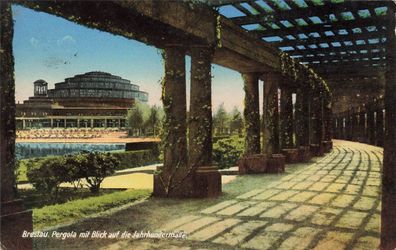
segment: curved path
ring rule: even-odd
[[[333,151],[309,164],[288,165],[286,174],[276,175],[239,176],[235,181],[224,186],[225,195],[215,200],[193,200],[189,201],[154,199],[148,200],[145,204],[112,216],[105,221],[101,220],[101,229],[107,229],[111,223],[121,223],[118,230],[139,231],[184,231],[188,233],[188,240],[165,240],[143,239],[102,241],[98,247],[105,249],[237,249],[376,249],[379,243],[380,205],[380,182],[382,159],[382,149],[364,144],[341,141],[335,141]],[[135,221],[141,219],[140,223],[124,222],[133,212]],[[86,243],[80,242],[80,246]]]

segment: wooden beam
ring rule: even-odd
[[[382,39],[386,37],[386,32],[381,30],[380,31],[365,33],[355,33],[346,35],[330,36],[314,38],[315,37],[309,37],[306,39],[286,40],[278,42],[269,42],[273,45],[279,47],[292,46],[294,47],[298,45],[306,45],[324,43],[340,42],[345,42],[349,41],[354,43],[358,40],[378,39]]]
[[[204,0],[203,2],[209,6],[215,7],[219,7],[227,5],[232,5],[245,2],[252,2],[255,0]]]
[[[336,34],[336,30],[345,29],[363,28],[371,26],[376,26],[378,30],[382,30],[386,23],[386,19],[381,16],[380,17],[372,18],[368,19],[358,20],[338,21],[330,24],[325,23],[315,24],[304,26],[299,26],[299,28],[293,27],[286,28],[286,27],[280,29],[264,30],[255,30],[249,31],[257,36],[262,37],[279,36],[292,35],[296,37],[300,34],[303,33],[307,34],[316,32],[320,33],[322,32],[331,31]]]
[[[372,72],[385,72],[386,67],[382,66],[371,66],[365,67],[364,65],[363,67],[361,63],[350,63],[347,65],[345,65],[341,67],[337,66],[338,67],[333,67],[326,65],[327,66],[321,65],[309,65],[314,68],[315,72],[316,72],[321,75],[330,74],[341,74],[345,75],[357,73],[357,69],[359,69],[359,71]]]
[[[317,56],[311,57],[303,56],[305,57],[295,58],[302,62],[306,62],[321,61],[321,62],[326,61],[330,61],[337,60],[342,61],[347,60],[362,59],[367,58],[371,60],[378,57],[382,59],[386,58],[386,53],[384,52],[376,52],[378,53],[364,54],[349,54],[341,55],[335,54],[337,55],[331,55],[328,53],[323,56]],[[377,60],[372,60],[375,61]]]
[[[348,79],[364,79],[368,78],[373,79],[384,79],[384,72],[380,71],[373,70],[370,70],[366,71],[362,71],[350,72],[346,74],[340,73],[335,74],[333,73],[326,73],[324,72],[320,75],[325,79],[329,80]]]
[[[275,11],[271,12],[268,12],[265,14],[273,16],[273,21],[288,20],[293,20],[301,18],[304,19],[311,17],[316,16],[320,18],[325,22],[329,20],[329,14],[336,14],[340,15],[340,13],[345,12],[351,12],[354,14],[355,20],[366,20],[361,18],[356,12],[363,9],[371,9],[386,6],[382,1],[375,1],[371,2],[361,1],[353,3],[352,1],[346,1],[343,3],[331,3],[331,1],[322,1],[325,3],[322,5],[312,5],[307,8],[303,8],[295,7],[288,10],[282,10],[270,1],[264,1]],[[234,22],[239,25],[253,24],[261,21],[268,17],[257,15],[249,15],[249,16],[229,18]],[[374,18],[372,17],[367,19]]]
[[[371,44],[367,45],[357,45],[358,51],[349,48],[349,46],[343,46],[336,48],[315,48],[317,49],[309,48],[305,49],[303,54],[297,51],[284,51],[291,56],[303,55],[305,56],[311,54],[315,56],[315,55],[334,52],[335,53],[345,52],[350,54],[355,53],[351,51],[356,51],[356,53],[359,53],[359,51],[364,50],[370,51],[375,49],[379,49],[380,51],[384,51],[385,47],[381,44]]]

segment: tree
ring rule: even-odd
[[[229,125],[229,117],[224,107],[224,103],[220,104],[213,118],[213,125],[217,134],[225,134]]]
[[[137,131],[137,135],[139,135],[141,130],[143,126],[143,116],[142,112],[139,108],[135,107],[132,107],[128,112],[127,119],[130,130],[130,135],[135,135],[134,131]]]
[[[98,193],[102,182],[104,178],[114,173],[116,168],[120,163],[116,158],[109,153],[94,152],[90,152],[86,154],[81,154],[82,156],[80,163],[80,176],[84,177],[91,192],[94,193]]]
[[[138,137],[143,132],[144,135],[144,128],[146,123],[149,118],[150,112],[150,108],[147,104],[140,102],[136,102],[133,107],[129,110],[128,111],[127,117],[128,125],[130,129],[129,133],[131,134],[129,135],[135,135],[135,133]]]
[[[230,119],[230,129],[231,133],[234,133],[234,131],[237,131],[239,135],[240,133],[241,135],[243,128],[243,121],[241,113],[237,108],[238,107],[234,107],[232,111],[231,110]]]
[[[150,108],[150,113],[148,119],[147,119],[145,127],[147,128],[147,127],[151,129],[154,137],[158,132],[158,128],[160,121],[159,112],[159,108],[155,105],[151,107]]]
[[[76,189],[81,186],[80,185],[81,180],[84,176],[81,170],[82,163],[84,162],[85,158],[85,154],[89,153],[87,152],[89,151],[84,151],[80,153],[73,155],[67,155],[65,158],[65,165],[69,170],[69,176],[65,176],[65,181],[70,183],[73,184],[74,188]]]

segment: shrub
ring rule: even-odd
[[[89,187],[90,191],[93,193],[98,193],[101,184],[104,178],[114,173],[116,168],[120,163],[116,158],[109,153],[94,152],[90,152],[86,154],[84,153],[73,156],[77,158],[75,161],[78,167],[78,171],[76,172],[76,176],[85,178]]]
[[[49,194],[56,202],[60,183],[67,182],[73,183],[77,187],[81,178],[85,178],[86,181],[89,188],[92,193],[97,193],[104,178],[114,173],[116,168],[120,162],[113,156],[109,153],[91,152],[88,153],[84,152],[79,154],[48,158],[42,161],[32,161],[28,162],[27,178],[37,190],[45,194]]]
[[[156,163],[159,161],[158,152],[154,152],[154,150],[138,150],[140,151],[135,151],[115,152],[111,154],[120,161],[120,165],[117,167],[117,171],[122,169],[138,167],[142,166]]]
[[[55,158],[49,158],[41,162],[41,164],[33,164],[33,161],[28,163],[27,177],[29,181],[35,188],[35,189],[44,194],[50,196],[52,200],[57,201],[59,187],[62,182],[69,181],[73,178],[73,174],[68,171],[70,170],[65,163],[65,157],[57,157]]]
[[[214,162],[218,165],[219,168],[224,169],[222,168],[227,168],[235,166],[243,153],[244,149],[244,143],[243,138],[241,138],[237,136],[232,136],[232,137],[225,139],[221,139],[217,141],[217,142],[213,144],[213,158]]]

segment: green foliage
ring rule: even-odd
[[[158,146],[152,149],[132,151],[113,152],[109,153],[114,156],[120,163],[116,168],[116,170],[119,170],[153,164],[159,162],[159,157],[160,153],[159,148]],[[50,159],[58,158],[63,156],[47,156],[49,157],[36,158],[20,160],[18,167],[18,178],[17,182],[23,182],[28,181],[26,174],[29,168],[40,168],[43,163],[44,162]],[[66,164],[73,164],[78,165],[78,156],[75,158],[66,158]],[[73,184],[77,187],[79,184],[78,180],[74,180]]]
[[[137,136],[150,134],[155,136],[159,134],[162,126],[162,121],[164,114],[163,109],[155,105],[150,107],[146,103],[136,102],[134,106],[129,110],[128,109],[127,120],[130,131],[129,132],[130,135]]]
[[[72,177],[68,167],[65,163],[65,157],[58,157],[56,158],[51,158],[47,159],[39,164],[28,164],[27,177],[29,181],[35,188],[37,190],[42,193],[50,196],[53,201],[57,199],[59,187],[61,183],[69,181]]]
[[[138,107],[140,106],[136,105],[134,107],[129,110],[128,109],[127,119],[128,125],[130,129],[130,135],[135,135],[135,134],[139,135],[144,123],[143,116],[143,111]],[[136,131],[137,131],[137,133],[133,133]]]
[[[44,195],[40,192],[33,188],[31,189],[19,189],[18,192],[19,198],[24,201],[24,206],[28,209],[35,209],[50,205],[66,203],[72,200],[82,199],[94,196],[102,195],[117,192],[121,190],[117,189],[101,189],[99,194],[93,194],[89,189],[85,188],[80,188],[76,189],[67,187],[60,186],[58,193],[58,198],[55,203],[48,195]]]
[[[227,112],[224,107],[224,103],[223,103],[219,105],[216,112],[213,117],[213,122],[214,132],[217,134],[224,134],[227,132],[227,128],[229,128],[229,116]]]
[[[85,218],[90,215],[106,211],[109,209],[123,205],[140,199],[147,198],[151,194],[151,190],[126,190],[103,195],[89,198],[71,201],[66,203],[48,206],[38,209],[33,209],[33,222],[35,230],[39,230],[64,223],[71,223],[80,219]]]
[[[330,98],[331,93],[329,87],[326,81],[322,79],[319,75],[317,75],[313,69],[306,65],[300,63],[296,60],[290,57],[287,53],[281,52],[280,54],[281,68],[281,72],[283,76],[290,77],[292,80],[307,83],[307,87],[312,93],[316,93],[324,97]]]
[[[95,152],[85,153],[78,153],[80,154],[45,158],[41,160],[31,161],[27,162],[27,177],[30,183],[40,192],[50,195],[53,200],[56,201],[58,197],[58,192],[60,184],[65,182],[74,183],[77,187],[81,178],[85,178],[92,193],[96,193],[99,191],[100,185],[104,178],[112,174],[120,162],[113,156],[109,153],[103,153]]]
[[[85,178],[92,193],[98,193],[101,184],[104,178],[114,173],[116,168],[120,162],[113,156],[109,153],[94,152],[90,152],[87,154],[77,154],[73,160],[75,162],[74,169],[77,165],[78,169],[73,173],[76,173],[77,177],[81,177]],[[73,164],[69,164],[72,168]]]
[[[237,108],[238,107],[233,107],[235,108],[231,111],[230,118],[230,130],[232,135],[235,131],[239,134],[241,134],[243,129],[243,119],[241,113]]]
[[[149,130],[151,135],[156,136],[160,134],[161,129],[162,125],[162,120],[164,115],[163,112],[163,110],[155,105],[153,106],[151,106],[150,109],[148,117],[144,124],[145,129],[146,131],[146,135],[148,134],[147,131],[148,130]]]
[[[231,137],[226,139],[221,139],[214,143],[213,148],[213,159],[220,169],[232,167],[237,165],[239,160],[243,153],[244,149],[244,138],[236,136]]]
[[[157,163],[159,160],[159,151],[157,150],[141,150],[137,151],[133,151],[117,152],[111,154],[120,161],[119,167],[116,169],[118,170],[137,167]]]

